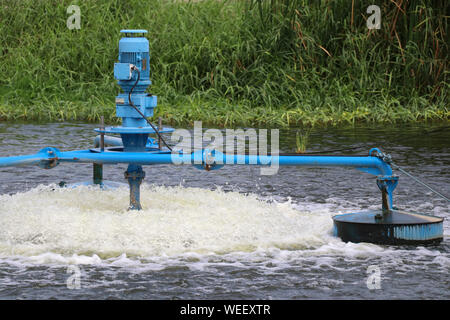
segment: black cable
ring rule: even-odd
[[[128,95],[129,103],[141,116],[144,120],[145,119],[148,124],[153,128],[155,132],[161,140],[170,151],[172,151],[172,149],[165,141],[159,132],[155,127],[145,116],[134,104],[131,99],[131,95],[136,86],[140,79],[140,71],[136,66],[132,66],[132,70],[134,70],[138,72],[138,76],[136,81],[130,91]]]
[[[397,165],[391,162],[389,164],[414,180],[420,184],[424,186],[428,189],[441,197],[447,201],[450,202],[450,199],[444,195],[439,192],[435,190],[431,187],[411,174],[406,171]]]
[[[331,149],[323,151],[319,151],[305,152],[301,154],[303,154],[307,155],[324,154],[341,151],[358,150],[358,149],[363,150],[367,147],[363,146],[356,146],[358,147],[345,148],[335,149]],[[423,135],[426,135],[446,130],[450,128],[450,126],[446,126],[435,129],[429,130],[424,130]],[[411,139],[415,139],[418,137],[414,136],[409,136],[401,138],[396,142],[399,143],[405,142]]]
[[[366,148],[365,146],[358,146],[360,147],[343,148],[337,149],[333,149],[322,151],[316,151],[300,153],[303,154],[308,155],[323,154],[340,151],[343,151],[354,150]]]
[[[367,157],[367,154],[353,155],[332,154],[318,154],[315,156],[320,157],[343,157],[341,156],[350,157]],[[298,157],[314,155],[315,154],[309,153],[279,153],[275,155],[278,156],[293,156]],[[272,156],[271,152],[266,154],[260,154],[263,156]],[[260,155],[259,153],[257,154],[252,154],[245,152],[244,155]],[[222,153],[225,155],[235,155],[224,152]]]

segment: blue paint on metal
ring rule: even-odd
[[[395,189],[398,183],[398,176],[394,176],[391,175],[387,176],[378,176],[377,179],[377,185],[382,193],[382,205],[384,210],[389,210],[393,208],[393,192]],[[387,199],[383,199],[386,197],[387,195]]]
[[[444,219],[439,217],[417,213],[406,212],[402,210],[390,210],[387,214],[383,215],[381,219],[376,219],[377,215],[384,212],[381,210],[372,210],[368,211],[335,215],[333,218],[334,221],[362,224],[395,225],[414,225],[412,224],[418,225],[428,223],[440,223]]]
[[[373,156],[371,155],[375,152],[378,154],[382,153],[380,152],[382,151],[378,148],[371,148],[369,151],[369,156]]]
[[[210,171],[219,169],[223,167],[223,164],[216,164],[215,159],[216,155],[224,155],[217,150],[203,149],[201,154],[198,152],[194,153],[194,166],[198,169]]]
[[[337,237],[338,235],[338,230],[336,224],[333,224],[333,233],[332,231],[333,235],[333,236]]]
[[[411,240],[425,240],[441,238],[443,237],[443,222],[438,223],[427,224],[415,225],[409,225],[394,227],[393,230],[393,234],[394,238],[398,239]]]
[[[122,123],[123,127],[133,127],[137,128],[142,127],[150,127],[146,121],[139,115],[129,103],[129,94],[132,89],[131,100],[136,107],[147,117],[153,116],[153,110],[157,104],[157,97],[144,92],[151,83],[150,78],[150,65],[149,42],[145,37],[129,37],[125,36],[119,40],[119,54],[118,58],[119,62],[115,64],[115,72],[116,78],[123,92],[116,97],[116,115],[122,118]],[[123,30],[125,34],[134,33],[141,33],[146,30]],[[131,66],[135,66],[139,69],[140,77],[138,83],[138,73],[131,70]]]
[[[6,157],[0,158],[0,167],[19,166],[31,165],[35,165],[38,164],[41,159],[41,155],[39,154],[34,154],[32,155],[28,155],[16,156]]]
[[[380,170],[381,169],[376,168],[366,167],[360,167],[356,168],[356,169],[362,172],[368,173],[374,175],[380,175],[382,174]]]
[[[117,147],[121,147],[123,146],[122,139],[118,137],[108,136],[104,135],[104,142],[106,147],[112,147],[110,146]],[[149,149],[157,150],[158,149],[159,151],[159,147],[156,140],[150,137],[149,136],[146,145],[146,151],[149,151]],[[95,149],[100,147],[100,142],[101,138],[99,134],[98,136],[95,137],[94,141],[94,145]]]
[[[362,166],[376,168],[384,174],[392,173],[391,168],[376,157],[366,156],[357,157],[335,156],[284,156],[266,155],[268,156],[256,155],[228,155],[215,150],[214,160],[211,164],[212,166],[219,165],[272,165],[276,164],[284,166],[345,167],[352,167],[357,168]],[[205,161],[205,150],[200,150],[193,153],[171,152],[160,152],[156,153],[140,152],[121,152],[107,151],[100,153],[95,153],[88,149],[86,150],[80,150],[60,152],[56,152],[59,162],[108,163],[136,163],[144,165],[159,164],[174,164],[178,158],[181,162],[177,164],[194,165],[196,160],[201,163]],[[49,160],[42,152],[32,155],[0,158],[0,167],[13,166],[17,166],[23,164],[35,164],[40,160]]]
[[[399,210],[375,210],[371,211],[337,215],[333,217],[333,233],[346,242],[369,242],[381,244],[416,244],[420,243],[425,244],[436,244],[443,240],[443,218],[427,215],[407,212]]]
[[[104,139],[105,146],[123,146],[122,139],[117,137],[107,136],[105,134]],[[96,148],[100,147],[100,142],[101,138],[99,134],[98,136],[95,137],[94,142],[94,147]]]
[[[131,34],[138,34],[142,33],[144,34],[148,32],[147,30],[141,29],[124,29],[120,30],[120,33]]]
[[[114,75],[115,79],[122,80],[131,80],[132,74],[131,64],[127,63],[115,63],[114,66]]]
[[[50,147],[49,147],[42,149],[39,153],[44,157],[42,158],[47,157],[47,159],[43,159],[38,163],[39,167],[46,169],[50,169],[55,167],[60,164],[59,163],[58,154],[60,153],[58,149]]]

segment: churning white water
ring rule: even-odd
[[[110,190],[102,190],[96,187],[59,188],[54,186],[40,187],[26,192],[0,196],[0,255],[35,256],[49,252],[66,256],[79,255],[90,256],[94,254],[103,259],[119,256],[125,254],[129,257],[171,256],[190,252],[202,254],[224,254],[237,251],[248,252],[263,249],[275,248],[284,249],[299,249],[319,246],[328,242],[331,235],[332,220],[330,212],[302,212],[293,208],[290,202],[279,203],[262,201],[254,195],[246,195],[236,192],[213,191],[199,188],[171,187],[156,187],[143,185],[141,198],[144,211],[127,211],[129,192],[127,187]]]
[[[26,192],[0,196],[0,258],[36,264],[141,265],[141,261],[173,264],[181,258],[194,268],[219,261],[226,262],[268,263],[282,265],[312,261],[319,267],[327,266],[332,267],[336,259],[361,259],[381,256],[397,265],[397,260],[392,257],[393,249],[366,243],[356,244],[343,242],[331,235],[333,212],[323,205],[298,206],[288,201],[282,202],[261,200],[255,195],[196,188],[151,186],[143,184],[141,198],[144,211],[127,211],[129,192],[127,187],[105,190],[95,187],[60,188],[55,186],[41,186]],[[444,268],[449,268],[450,262],[449,255],[423,248],[415,253],[422,255],[431,255],[435,263]]]

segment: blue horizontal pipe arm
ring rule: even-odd
[[[38,164],[42,161],[47,161],[52,159],[56,156],[59,162],[97,163],[108,164],[124,163],[133,164],[148,165],[155,164],[186,164],[191,165],[196,164],[200,165],[205,162],[205,155],[204,151],[187,154],[177,153],[173,154],[169,153],[123,152],[93,152],[89,150],[82,150],[62,152],[56,150],[54,156],[49,156],[42,152],[32,155],[0,158],[0,167]],[[282,155],[278,156],[274,155],[230,155],[216,152],[211,165],[273,165],[277,163],[281,166],[298,166],[329,167],[333,166],[352,167],[360,169],[372,169],[372,171],[368,170],[362,170],[376,175],[380,174],[385,176],[392,175],[392,170],[390,166],[378,157],[372,156],[308,156]]]
[[[31,155],[16,156],[0,158],[0,167],[18,166],[35,165],[39,163],[40,161],[44,159],[39,153]]]

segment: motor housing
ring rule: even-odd
[[[149,42],[143,35],[148,32],[145,30],[121,30],[120,32],[126,35],[119,40],[119,50],[118,61],[114,66],[114,76],[123,91],[116,98],[116,116],[122,118],[122,126],[129,128],[139,128],[150,127],[147,122],[130,104],[129,100],[147,117],[152,117],[154,109],[157,105],[157,97],[144,92],[151,85],[150,74],[150,65]],[[140,71],[133,70],[134,66]]]

